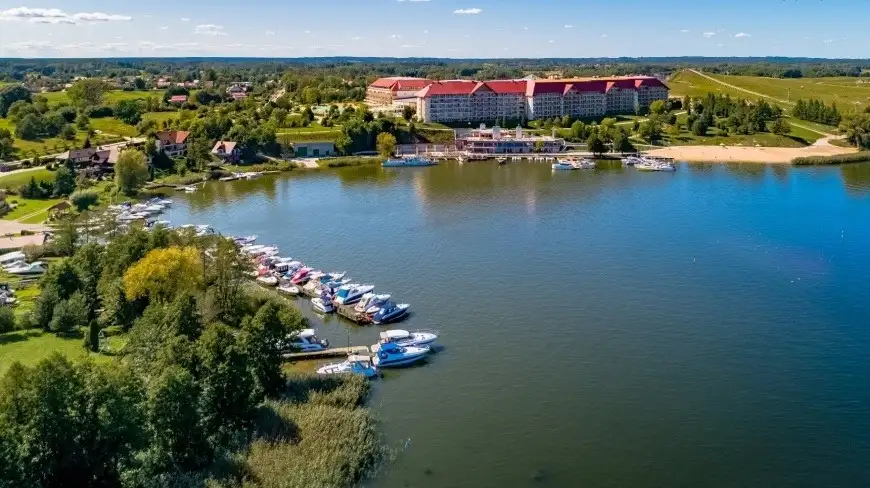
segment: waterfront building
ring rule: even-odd
[[[366,103],[376,106],[389,106],[394,104],[398,100],[412,98],[418,92],[433,82],[427,79],[410,77],[389,77],[378,79],[369,86],[366,93]]]
[[[157,151],[163,151],[169,158],[181,157],[186,156],[187,146],[186,141],[190,133],[186,131],[160,131],[155,134],[156,141],[155,142]]]
[[[298,158],[325,157],[330,156],[334,156],[336,152],[335,146],[332,141],[310,141],[308,142],[299,142],[293,143],[294,155]]]
[[[480,154],[526,154],[536,152],[551,153],[561,152],[565,147],[564,139],[551,136],[529,134],[525,133],[521,126],[513,130],[507,130],[497,126],[490,129],[481,128],[472,130],[466,134],[456,138],[456,150],[464,152],[469,155]]]
[[[413,79],[414,84],[426,84],[412,96],[416,99],[417,116],[424,122],[471,122],[503,120],[529,120],[567,116],[578,118],[596,117],[612,114],[632,114],[648,107],[654,100],[667,100],[668,88],[660,79],[644,76],[626,77],[567,79],[560,80],[542,79],[501,80],[485,81],[459,80],[431,81],[420,79]],[[407,102],[406,94],[411,88],[406,79],[384,78],[370,86],[367,101],[374,105],[388,105]],[[399,87],[404,87],[404,92],[399,92]]]

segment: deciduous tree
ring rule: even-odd
[[[155,249],[148,254],[124,273],[124,288],[127,299],[131,300],[147,296],[152,300],[166,302],[172,299],[180,292],[185,292],[189,293],[200,289],[203,283],[203,263],[197,248],[172,246],[164,249]]]
[[[135,195],[141,187],[147,180],[149,175],[145,153],[135,150],[125,150],[119,157],[115,165],[115,181],[120,191],[126,195]]]
[[[396,139],[391,133],[384,132],[377,135],[377,149],[380,154],[385,157],[391,156],[395,151],[397,143]]]

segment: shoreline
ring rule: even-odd
[[[825,137],[816,141],[813,145],[800,148],[767,147],[729,146],[672,146],[649,150],[645,154],[651,156],[672,158],[678,161],[701,163],[731,163],[780,164],[791,165],[793,160],[800,157],[825,157],[856,153],[858,149],[835,146],[829,143],[832,137]]]

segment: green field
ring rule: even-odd
[[[55,172],[53,171],[42,168],[43,169],[35,169],[31,171],[25,171],[12,173],[0,174],[0,188],[11,189],[16,189],[29,182],[31,178],[35,178],[37,182],[46,181],[54,181],[55,176]]]
[[[0,377],[16,361],[28,366],[33,366],[41,360],[46,358],[57,352],[72,360],[85,358],[89,357],[99,361],[111,361],[113,357],[89,352],[83,347],[83,338],[62,338],[55,335],[38,330],[28,330],[0,334]],[[110,345],[114,345],[110,338]]]
[[[164,92],[156,90],[154,91],[130,91],[114,90],[105,93],[103,97],[103,103],[107,105],[112,105],[122,100],[139,99],[146,99],[150,97],[157,97],[162,99]],[[50,107],[54,107],[64,102],[70,102],[66,92],[47,92],[49,93],[38,94],[47,98]]]
[[[6,200],[11,204],[16,203],[19,205],[1,218],[4,220],[18,220],[26,217],[27,223],[39,223],[43,221],[47,218],[47,212],[50,207],[62,201],[64,199],[42,199],[38,200],[32,199],[27,199],[15,196],[11,196]]]
[[[829,104],[835,102],[843,113],[860,110],[870,106],[870,79],[843,77],[785,79],[745,76],[734,76],[704,73],[715,80],[711,80],[690,71],[682,71],[672,76],[668,82],[672,95],[681,97],[687,95],[699,97],[711,92],[726,94],[736,97],[753,99],[764,98],[785,108],[790,108],[797,99],[817,99]],[[738,89],[723,85],[717,81],[732,85]]]
[[[135,127],[120,121],[119,119],[113,117],[111,118],[97,118],[91,119],[91,127],[95,130],[107,134],[111,134],[130,137],[137,135]]]
[[[25,140],[14,137],[14,146],[17,151],[12,159],[21,159],[30,158],[35,155],[40,156],[62,152],[70,148],[81,148],[87,136],[86,131],[77,131],[75,142],[57,138],[49,138],[37,140]],[[90,142],[97,144],[101,144],[118,141],[118,137],[108,137],[98,136]],[[5,128],[14,134],[15,128],[13,124],[7,119],[0,118],[0,128]]]

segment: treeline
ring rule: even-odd
[[[795,117],[799,119],[828,125],[837,126],[841,122],[842,116],[834,102],[829,106],[819,100],[815,100],[811,99],[806,101],[800,98],[796,103],[791,113]]]
[[[121,234],[108,219],[100,231],[113,236],[109,244],[84,243],[71,224],[59,229],[54,250],[68,258],[52,263],[40,283],[40,294],[32,313],[23,315],[20,328],[36,328],[67,337],[80,335],[90,351],[117,354],[119,361],[99,364],[89,361],[73,363],[58,354],[29,369],[17,363],[11,366],[0,382],[0,478],[4,486],[151,487],[174,486],[242,486],[273,486],[280,481],[293,486],[351,486],[377,461],[378,445],[371,417],[357,409],[368,387],[352,379],[340,396],[329,395],[346,384],[342,380],[294,382],[290,391],[280,365],[287,333],[306,327],[306,320],[286,300],[245,287],[242,275],[248,267],[235,244],[218,236],[197,237],[191,231],[175,232],[159,228],[150,233],[138,228]],[[101,330],[126,330],[128,339],[123,349],[112,351]],[[301,455],[314,456],[317,449],[331,460],[312,467]],[[310,395],[311,409],[280,399],[290,393],[300,402]],[[307,447],[289,449],[299,434]]]
[[[862,113],[846,115],[840,124],[839,129],[849,142],[859,149],[866,150],[870,149],[870,107]]]
[[[733,98],[728,95],[709,93],[704,98],[694,98],[686,97],[683,102],[683,106],[688,109],[688,128],[694,135],[706,135],[709,128],[715,127],[722,131],[727,131],[736,134],[749,134],[768,131],[768,123],[781,121],[782,111],[779,107],[773,106],[763,100],[757,101],[751,101],[740,98]],[[791,130],[784,121],[771,128],[772,133],[786,133]]]

